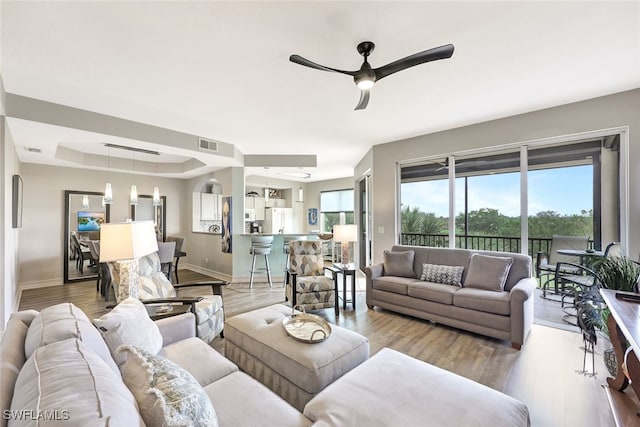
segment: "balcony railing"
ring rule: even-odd
[[[499,236],[457,235],[455,237],[455,247],[469,249],[521,253],[521,237]],[[400,243],[404,245],[439,247],[449,247],[449,236],[444,234],[401,233]],[[549,253],[551,244],[551,238],[538,238],[534,237],[528,239],[528,254],[535,259],[537,252]],[[588,247],[592,247],[593,243],[591,240]]]

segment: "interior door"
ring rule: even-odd
[[[360,235],[358,239],[358,246],[359,250],[358,261],[359,267],[362,269],[371,263],[371,215],[369,191],[370,180],[370,176],[366,175],[359,181],[358,186],[359,201],[358,205],[359,213],[359,225]]]

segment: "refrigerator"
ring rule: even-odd
[[[265,217],[263,229],[264,233],[278,234],[283,233],[294,233],[293,218],[293,208],[265,208]]]

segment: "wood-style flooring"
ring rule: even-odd
[[[357,332],[369,338],[372,355],[384,347],[388,347],[496,389],[524,402],[530,410],[531,425],[535,427],[614,426],[614,422],[603,385],[608,374],[602,360],[601,349],[596,352],[596,378],[578,374],[584,365],[581,334],[534,324],[530,335],[521,351],[513,350],[509,343],[497,340],[379,309],[370,310],[366,308],[364,292],[360,291],[356,293],[357,309],[340,309],[340,315],[337,319],[332,309],[315,312],[330,322]],[[72,302],[85,311],[90,318],[97,317],[107,312],[104,301],[95,290],[95,281],[23,291],[19,309],[40,309],[61,302]],[[226,318],[254,309],[284,301],[284,291],[281,284],[275,283],[271,290],[266,283],[254,283],[253,290],[245,283],[234,283],[223,290]],[[180,276],[183,281],[207,279],[207,277],[189,270],[180,270]],[[212,345],[219,352],[224,352],[224,340],[217,338]],[[190,289],[185,295],[196,295],[206,289]],[[586,356],[589,370],[591,365],[591,354]]]

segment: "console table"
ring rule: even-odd
[[[615,378],[611,377],[606,379],[609,387],[605,387],[616,423],[616,425],[640,425],[640,417],[638,413],[640,409],[637,404],[637,397],[640,397],[640,363],[638,359],[640,352],[640,298],[640,294],[604,289],[599,290],[611,313],[607,322],[611,342],[614,349],[617,361],[617,374]],[[624,374],[621,366],[624,360],[627,342],[633,350],[627,357],[627,370],[632,383]],[[629,384],[637,396],[625,397],[621,393]]]

